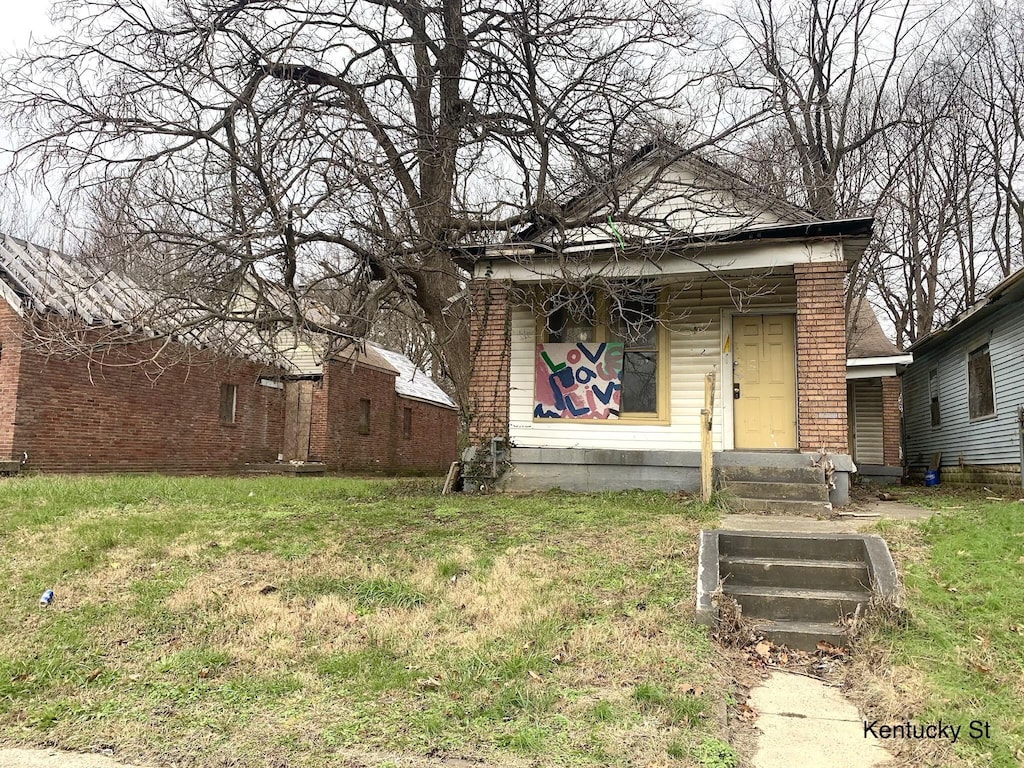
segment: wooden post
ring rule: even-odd
[[[701,494],[702,500],[706,502],[710,500],[713,490],[713,454],[712,431],[715,377],[714,371],[705,374],[704,407],[701,411]]]

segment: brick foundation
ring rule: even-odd
[[[799,448],[806,452],[848,453],[846,365],[845,263],[795,264],[797,303],[796,326]]]
[[[883,448],[884,462],[886,466],[902,466],[901,435],[901,417],[900,406],[901,382],[898,376],[881,378],[882,388]]]
[[[509,283],[485,279],[475,279],[470,282],[472,309],[470,324],[470,344],[472,364],[469,410],[470,416],[469,437],[472,445],[487,445],[493,437],[507,437],[509,421],[510,355],[510,311],[508,299]]]

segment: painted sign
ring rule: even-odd
[[[537,345],[535,367],[535,418],[599,419],[616,419],[620,414],[623,343],[580,342],[576,343],[546,343]]]

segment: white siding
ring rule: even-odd
[[[669,288],[672,299],[669,311],[670,371],[670,425],[647,425],[619,424],[614,420],[533,419],[536,322],[528,308],[515,309],[512,314],[510,381],[510,437],[514,445],[525,447],[610,448],[625,450],[700,450],[699,418],[704,396],[704,374],[716,370],[715,414],[713,424],[713,438],[715,451],[723,448],[722,431],[724,426],[721,317],[723,308],[740,312],[730,295],[730,286],[717,279],[706,279]],[[743,300],[742,312],[795,307],[795,282],[790,274],[766,278],[762,283],[767,295]]]
[[[903,375],[904,411],[908,463],[918,467],[927,465],[933,452],[941,451],[943,465],[956,464],[962,459],[965,464],[978,465],[1019,464],[1020,458],[1017,409],[1024,404],[1024,301],[1018,301],[979,321],[965,323],[966,327],[940,343],[936,348],[917,355]],[[967,355],[970,351],[987,342],[990,348],[996,410],[994,417],[970,421],[968,405]],[[937,369],[939,385],[940,426],[931,426],[928,376],[931,369]]]

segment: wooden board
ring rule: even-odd
[[[285,382],[285,416],[283,456],[284,461],[307,461],[309,457],[312,409],[313,382],[308,380]]]

